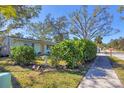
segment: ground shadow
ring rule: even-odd
[[[108,75],[106,72],[106,70],[108,70],[112,69],[112,67],[109,61],[106,56],[98,56],[96,60],[95,61],[95,62],[92,66],[90,70],[88,71],[86,75],[88,76],[86,77],[87,79],[94,78],[103,78],[107,75]]]

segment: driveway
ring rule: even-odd
[[[118,78],[118,77],[115,72],[112,68],[112,67],[109,60],[108,59],[104,54],[99,54],[94,63],[87,73],[83,80],[81,82],[78,87],[81,88],[122,88],[123,86]]]

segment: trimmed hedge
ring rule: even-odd
[[[11,51],[12,57],[15,61],[17,64],[22,65],[28,65],[34,62],[32,61],[35,59],[35,55],[34,50],[32,47],[28,46],[18,46],[13,48],[12,49]]]
[[[67,40],[60,43],[59,43],[51,48],[51,54],[52,58],[54,61],[55,62],[59,62],[60,60],[64,60],[66,61],[69,68],[73,68],[77,66],[78,64],[86,62],[91,60],[95,58],[96,57],[97,49],[96,44],[91,41],[84,39],[80,39],[82,40]]]

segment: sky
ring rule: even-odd
[[[56,18],[60,16],[67,16],[65,17],[69,18],[69,15],[74,11],[79,10],[81,6],[75,5],[72,6],[72,5],[65,6],[61,5],[51,5],[53,6],[49,5],[45,5],[47,6],[42,6],[42,9],[39,15],[39,18],[34,19],[34,21],[43,21],[46,15],[50,13],[52,16],[52,17]],[[120,16],[124,14],[123,13],[121,14],[118,12],[117,11],[118,6],[110,6],[109,12],[113,15],[114,18],[112,19],[114,19],[113,22],[112,26],[115,28],[119,29],[121,31],[117,33],[110,36],[107,36],[103,38],[103,42],[106,43],[110,42],[111,39],[115,39],[120,37],[124,37],[124,20],[122,20],[121,21]],[[90,7],[89,9],[90,13],[92,10]]]

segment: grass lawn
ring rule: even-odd
[[[8,58],[0,58],[0,73],[3,72],[11,72],[12,75],[12,79],[13,87],[21,87],[26,88],[24,87],[33,88],[58,88],[56,87],[61,88],[69,88],[67,87],[73,88],[77,87],[77,86],[79,83],[82,77],[82,75],[74,73],[64,72],[57,72],[59,71],[53,72],[48,72],[41,75],[40,72],[34,71],[30,69],[21,67],[22,66],[15,65],[14,67],[13,62],[14,61],[12,61]]]
[[[36,57],[35,60],[35,64],[40,65],[45,63],[44,57]],[[51,59],[49,57],[47,61],[48,65],[52,66]],[[66,62],[65,61],[61,61],[60,60],[59,65],[66,65]]]
[[[124,60],[122,60],[116,57],[110,57],[108,58],[112,61],[112,65],[115,71],[122,83],[124,86]]]

